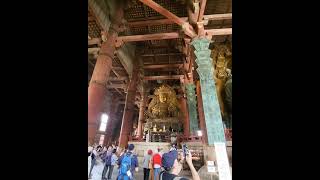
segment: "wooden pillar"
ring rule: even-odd
[[[116,120],[115,117],[115,113],[117,109],[116,109],[118,101],[118,98],[116,96],[112,96],[111,103],[112,101],[112,105],[110,106],[110,110],[108,116],[109,116],[107,124],[106,133],[104,141],[104,145],[109,145],[111,144],[111,140],[113,129],[115,128],[115,124]]]
[[[132,125],[134,108],[134,104],[136,92],[137,87],[136,89],[138,78],[138,71],[137,67],[134,67],[133,70],[131,79],[128,86],[128,89],[126,97],[125,106],[123,114],[122,122],[119,140],[119,147],[123,148],[127,145],[129,136],[131,131],[132,131]]]
[[[101,49],[104,53],[100,54],[97,60],[93,74],[89,85],[88,92],[88,140],[90,144],[93,144],[99,123],[99,121],[106,92],[106,85],[110,72],[112,65],[112,57],[114,49],[107,47],[107,43],[104,43]]]
[[[146,95],[144,91],[142,91],[141,94],[142,98],[141,96],[141,100],[139,110],[138,128],[137,132],[139,139],[142,138],[143,134],[143,130],[142,127],[144,120],[145,103]]]
[[[181,97],[179,100],[180,102],[181,112],[181,116],[183,124],[183,126],[184,136],[188,137],[190,134],[189,116],[189,114],[187,108],[187,101],[185,97]]]
[[[100,51],[92,76],[89,86],[88,91],[88,141],[91,145],[94,143],[99,123],[99,121],[106,92],[106,87],[112,65],[112,60],[114,57],[115,45],[116,39],[118,35],[119,24],[120,24],[123,16],[123,12],[121,8],[117,12],[117,17],[113,21],[109,29],[106,42],[103,43],[100,49]]]
[[[202,94],[201,93],[200,81],[197,81],[196,86],[197,100],[198,106],[198,110],[200,129],[202,132],[202,139],[203,143],[207,144],[208,143],[207,138],[207,132],[206,128],[204,115],[203,108]]]

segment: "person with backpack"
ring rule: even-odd
[[[164,171],[160,172],[159,179],[160,180],[188,180],[188,178],[186,178],[178,176],[178,175],[181,171],[183,167],[184,158],[183,155],[179,155],[178,151],[176,150],[172,150],[167,153],[163,154],[162,159],[162,166],[164,169]],[[200,179],[199,175],[194,167],[192,162],[192,158],[191,153],[188,153],[185,159],[191,171],[192,176],[192,180],[200,180]]]
[[[100,153],[100,149],[102,148],[100,145],[98,146],[94,149],[92,150],[91,155],[91,165],[89,173],[89,179],[93,178],[92,177],[92,173],[91,175],[94,166],[96,163],[96,161]]]
[[[117,179],[120,180],[134,180],[134,171],[138,171],[138,161],[137,156],[133,154],[134,146],[133,144],[129,144],[128,149],[128,151],[122,155],[119,159],[118,163],[119,167],[119,174]]]
[[[152,162],[151,164],[152,158],[152,152],[153,154],[152,150],[149,149],[147,153],[144,157],[143,161],[144,175],[144,180],[149,180],[150,169],[152,168]]]
[[[153,165],[154,176],[154,180],[155,180],[159,179],[156,177],[158,177],[161,170],[162,160],[161,150],[162,149],[158,148],[158,153],[154,154],[152,159]]]

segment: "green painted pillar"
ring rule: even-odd
[[[211,145],[215,145],[213,144],[221,142],[225,143],[225,137],[219,103],[216,92],[215,82],[213,78],[213,73],[212,60],[210,56],[211,52],[209,48],[210,40],[202,38],[192,40],[192,44],[195,49],[196,60],[195,60],[198,66],[197,71],[200,77],[201,90],[203,103],[203,107],[207,132],[208,144]]]
[[[188,84],[185,84],[187,99],[188,108],[189,118],[190,124],[189,122],[190,128],[190,132],[191,134],[197,132],[195,131],[199,130],[197,116],[197,108],[196,103],[197,103],[196,99],[195,90],[195,85],[191,83],[186,83]]]

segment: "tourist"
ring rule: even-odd
[[[108,151],[105,151],[103,156],[102,159],[104,163],[104,166],[102,174],[102,179],[106,179],[105,176],[106,172],[109,170],[110,173],[111,165],[112,149],[112,148],[110,145],[107,150]]]
[[[99,145],[99,146],[96,147],[96,148],[92,150],[91,157],[91,165],[89,173],[89,179],[93,178],[92,177],[92,173],[91,175],[94,166],[96,163],[96,161],[99,155],[101,150],[99,150],[103,148]]]
[[[152,152],[153,154],[152,150],[148,150],[147,154],[144,157],[143,161],[144,175],[144,180],[149,180],[150,169],[152,168]]]
[[[172,150],[167,153],[163,154],[162,159],[162,166],[164,169],[165,170],[161,172],[159,176],[159,180],[171,180],[175,179],[180,178],[180,180],[188,180],[187,178],[181,177],[177,175],[181,172],[183,165],[184,158],[181,154],[179,155],[178,151],[174,150]],[[200,180],[199,174],[197,172],[194,167],[192,163],[192,158],[191,153],[188,153],[185,159],[191,171],[192,176],[192,180]]]
[[[92,150],[95,148],[91,145],[89,145],[88,148],[88,156],[91,156]]]
[[[157,180],[157,176],[158,177],[161,170],[161,164],[162,166],[161,158],[162,158],[161,154],[161,150],[162,149],[158,148],[158,153],[154,154],[152,159],[153,165],[154,176],[154,180]]]
[[[138,172],[138,162],[137,155],[135,155],[133,154],[134,146],[133,144],[129,144],[128,149],[128,151],[123,154],[119,159],[118,163],[119,167],[119,174],[117,179],[120,180],[134,180],[134,171]]]
[[[150,142],[150,134],[147,130],[145,135],[146,137],[146,142]]]
[[[110,145],[111,155],[108,155],[107,159],[106,157],[106,161],[105,168],[102,174],[102,180],[105,179],[111,180],[112,178],[112,174],[114,167],[117,163],[118,158],[116,154],[116,149],[112,149],[112,148]],[[108,174],[106,179],[105,176],[105,175],[108,170]]]

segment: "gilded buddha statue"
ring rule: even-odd
[[[148,107],[148,114],[150,118],[162,118],[173,117],[177,117],[179,112],[178,103],[175,92],[169,85],[163,84],[155,90],[154,94],[155,96],[150,103]]]

